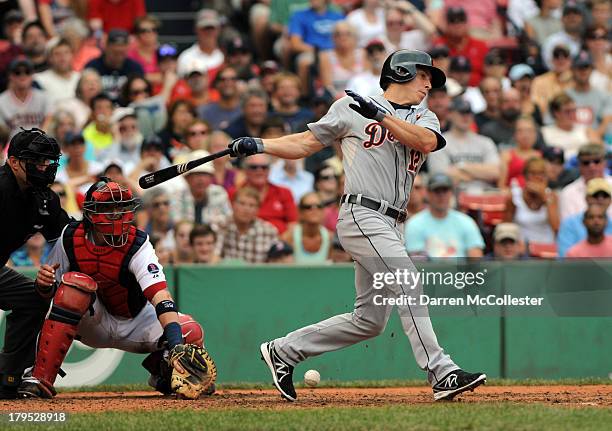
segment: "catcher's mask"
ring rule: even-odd
[[[120,247],[126,244],[128,237],[129,228],[134,219],[134,213],[139,204],[138,200],[133,197],[132,193],[128,188],[110,180],[108,177],[101,177],[99,181],[92,185],[87,192],[83,206],[83,213],[86,226],[101,234],[108,245],[114,247]]]
[[[47,135],[41,130],[36,128],[28,129],[23,129],[14,135],[10,142],[8,152],[9,157],[13,156],[19,160],[26,174],[26,182],[35,189],[43,189],[54,182],[59,163],[60,151],[59,145],[55,139]]]

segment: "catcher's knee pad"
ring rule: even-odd
[[[53,299],[53,304],[49,316],[45,321],[39,337],[36,359],[32,375],[47,386],[52,387],[60,367],[74,339],[80,319],[87,311],[92,304],[97,287],[97,283],[90,276],[76,272],[69,272],[64,274]]]
[[[185,344],[194,344],[200,347],[202,347],[204,343],[204,332],[202,327],[191,315],[179,313],[179,322],[181,326],[183,338]]]

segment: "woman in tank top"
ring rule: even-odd
[[[538,157],[541,155],[539,151],[533,149],[537,139],[537,132],[535,123],[531,117],[522,117],[517,120],[514,135],[514,139],[516,147],[501,153],[501,170],[498,184],[498,188],[505,189],[510,186],[512,180],[516,179],[519,185],[523,187],[525,183],[525,179],[523,173],[526,160],[533,157]]]
[[[547,188],[547,179],[544,160],[539,157],[527,159],[524,172],[525,185],[522,189],[517,181],[512,181],[510,192],[506,205],[505,222],[515,222],[520,227],[522,236],[526,242],[543,243],[554,243],[556,234],[558,231],[560,222],[557,195]]]
[[[365,57],[364,50],[357,47],[357,37],[354,29],[345,21],[340,21],[335,25],[333,33],[334,49],[319,53],[319,69],[321,80],[323,85],[336,99],[345,96],[344,91],[349,80],[357,74],[365,71]]]
[[[322,264],[328,262],[330,251],[330,233],[323,225],[324,214],[322,201],[318,194],[314,192],[306,193],[300,200],[299,205],[299,222],[283,234],[282,239],[293,247],[294,253],[295,263],[302,264]]]

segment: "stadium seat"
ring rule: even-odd
[[[557,246],[555,243],[539,243],[531,242],[528,246],[528,251],[530,256],[543,259],[554,259],[558,257]]]
[[[479,194],[470,194],[466,192],[461,192],[458,197],[458,203],[461,210],[470,213],[476,212],[481,218],[483,224],[491,226],[495,226],[504,220],[503,219],[505,209],[506,195],[499,192]]]

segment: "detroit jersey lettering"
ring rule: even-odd
[[[349,103],[354,103],[351,97],[346,96],[334,103],[324,117],[317,122],[308,124],[310,130],[321,143],[327,146],[337,140],[341,141],[345,177],[345,188],[344,193],[359,194],[376,199],[382,199],[399,208],[405,208],[409,200],[414,178],[427,158],[422,152],[403,146],[386,128],[374,120],[367,119],[349,108]],[[443,148],[445,142],[440,133],[439,121],[433,113],[421,105],[413,107],[400,107],[392,104],[381,95],[369,98],[390,115],[413,124],[430,129],[438,135],[438,149]]]

